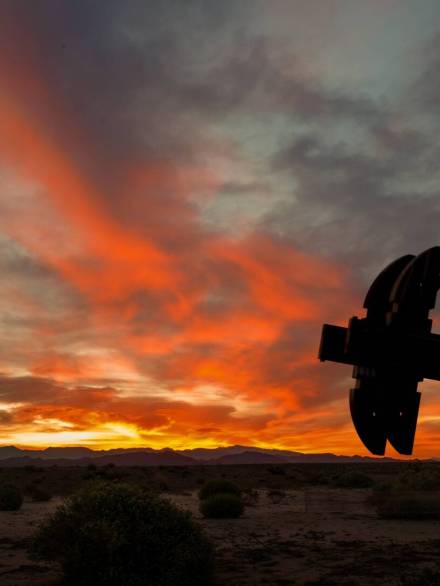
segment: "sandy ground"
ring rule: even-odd
[[[0,586],[51,586],[60,582],[60,572],[48,565],[29,560],[26,550],[28,538],[32,535],[37,525],[61,503],[61,499],[55,498],[47,503],[41,503],[25,502],[20,510],[15,512],[0,511]]]
[[[438,569],[440,561],[440,521],[389,521],[377,519],[374,512],[363,503],[367,493],[362,490],[311,489],[306,491],[288,491],[283,495],[270,495],[264,490],[259,491],[255,504],[247,507],[244,516],[238,520],[205,520],[200,517],[195,493],[168,497],[179,506],[192,511],[215,543],[217,550],[217,582],[219,586],[300,585],[341,586],[357,585],[398,586],[425,569]],[[53,586],[60,583],[60,574],[55,568],[28,560],[26,552],[26,542],[38,523],[60,503],[59,498],[47,503],[25,503],[19,512],[0,512],[0,586]]]

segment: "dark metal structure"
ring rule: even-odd
[[[360,438],[369,451],[377,455],[384,455],[387,440],[400,454],[412,454],[421,393],[417,391],[418,383],[425,378],[440,380],[440,335],[431,333],[432,321],[429,317],[430,310],[434,308],[437,292],[440,287],[440,246],[425,251],[418,256],[408,255],[399,258],[386,267],[376,278],[368,291],[364,303],[367,312],[364,318],[351,317],[347,328],[327,324],[323,326],[319,355],[321,361],[329,360],[354,366],[353,375],[357,383],[350,393],[350,409],[353,423]]]

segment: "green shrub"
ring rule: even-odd
[[[221,479],[216,479],[208,482],[200,489],[199,494],[199,499],[203,500],[211,496],[218,494],[231,494],[241,498],[241,491],[239,487],[235,484],[227,480]]]
[[[437,493],[429,492],[399,492],[395,490],[387,490],[383,491],[378,491],[373,494],[369,501],[376,509],[378,516],[385,519],[408,519],[415,520],[436,519],[440,518],[440,500]]]
[[[40,527],[32,540],[31,551],[33,558],[60,562],[68,583],[77,586],[207,586],[212,583],[213,559],[213,548],[189,513],[180,510],[167,501],[144,491],[137,487],[124,484],[104,484],[100,483],[79,492],[57,509],[53,516]]]
[[[334,486],[341,488],[369,488],[373,486],[374,482],[369,476],[361,472],[355,470],[346,472],[335,478],[332,482]]]
[[[22,505],[23,501],[23,496],[19,488],[13,485],[5,484],[0,486],[0,510],[5,511],[16,511],[20,509]]]
[[[219,494],[214,494],[200,501],[200,511],[205,518],[236,518],[240,517],[244,509],[244,503],[239,495],[228,493],[217,493]]]

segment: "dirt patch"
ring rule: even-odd
[[[387,521],[377,519],[376,514],[365,502],[368,490],[352,490],[314,489],[302,491],[286,491],[279,503],[272,502],[269,491],[260,490],[255,506],[247,507],[244,516],[238,520],[204,520],[198,512],[196,495],[176,496],[171,499],[183,508],[191,510],[200,521],[217,546],[218,568],[218,585],[232,584],[241,586],[278,585],[318,585],[396,586],[404,583],[425,570],[437,572],[437,563],[440,559],[440,523],[436,521]]]
[[[54,586],[60,582],[60,573],[58,569],[50,565],[29,560],[27,549],[29,538],[35,530],[39,523],[61,503],[61,499],[54,499],[46,503],[39,503],[25,502],[20,510],[12,512],[6,511],[0,512],[0,585],[6,586]]]

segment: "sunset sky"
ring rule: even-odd
[[[174,0],[56,0],[34,1],[1,0],[0,9],[0,445],[31,447],[78,445],[100,448],[139,446],[185,448],[241,444],[315,452],[368,455],[351,425],[347,394],[352,383],[350,367],[317,361],[322,322],[345,324],[351,315],[363,315],[362,301],[371,279],[386,263],[405,253],[415,254],[440,243],[440,2],[436,0]],[[440,383],[424,381],[414,457],[440,456]]]

